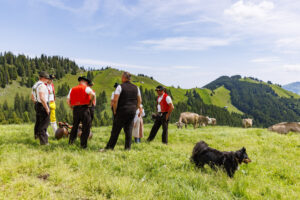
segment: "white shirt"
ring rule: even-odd
[[[164,94],[160,96],[159,96],[158,100],[157,111],[160,112],[161,112],[161,108],[160,103],[163,98]],[[167,104],[171,104],[172,102],[172,100],[170,96],[167,96],[166,99]]]
[[[111,100],[115,99],[114,98],[114,96],[115,92],[112,92]]]
[[[40,103],[41,103],[41,101],[39,93],[42,92],[47,103],[48,101],[49,103],[49,92],[47,87],[44,82],[40,81],[36,82],[32,88],[32,93],[34,97],[34,100]]]
[[[47,88],[49,92],[49,102],[54,101],[54,92],[51,84],[47,84]]]
[[[94,93],[92,89],[90,87],[86,87],[85,91],[87,95],[88,94]],[[70,94],[72,90],[71,88],[67,97],[69,100],[70,98]]]
[[[139,116],[140,111],[141,110],[137,109],[136,114],[134,120],[134,122],[135,124],[138,118],[138,114]],[[140,116],[140,117],[144,117],[145,116],[145,112],[143,108],[142,110],[142,112]],[[142,105],[141,104],[141,106],[142,106]]]
[[[114,95],[118,94],[116,95],[120,95],[122,91],[122,89],[121,85],[118,85],[118,86],[115,91],[114,94]],[[141,96],[140,90],[137,86],[138,91],[138,95],[136,96]]]

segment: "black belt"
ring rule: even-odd
[[[85,108],[89,106],[87,105],[79,105],[75,106],[72,107],[76,108]]]

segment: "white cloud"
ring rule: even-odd
[[[139,42],[142,44],[146,45],[146,46],[156,50],[203,50],[207,49],[211,47],[226,46],[230,44],[233,40],[233,39],[214,38],[204,37],[169,37],[171,38],[167,38],[155,40],[146,40]]]
[[[286,64],[288,65],[284,65],[283,67],[285,71],[290,72],[300,72],[300,64],[296,64],[290,65],[292,64]]]
[[[251,60],[251,62],[258,63],[266,63],[277,62],[281,60],[280,58],[276,57],[259,57],[261,58],[256,58]]]
[[[256,4],[252,2],[245,2],[241,0],[232,5],[228,10],[227,8],[224,12],[226,16],[227,15],[231,16],[234,20],[238,22],[242,22],[254,19],[255,20],[267,20],[272,17],[270,16],[271,12],[274,8],[274,6],[273,2],[267,1],[263,1],[258,4]]]
[[[36,0],[47,4],[53,7],[71,12],[75,14],[77,14],[85,16],[89,16],[93,15],[96,11],[98,11],[100,3],[100,0],[83,0],[81,6],[77,8],[72,6],[68,5],[66,0]]]

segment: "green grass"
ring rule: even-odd
[[[244,114],[234,106],[233,106],[231,102],[230,91],[228,90],[223,86],[220,87],[214,90],[215,94],[214,93],[212,97],[211,95],[211,104],[221,107],[223,107],[227,106],[227,108],[229,112],[233,112],[241,114]]]
[[[33,139],[33,125],[6,125],[0,127],[0,199],[140,199],[260,199],[299,199],[300,193],[300,151],[299,134],[280,135],[263,129],[248,129],[224,127],[207,127],[194,130],[190,127],[179,131],[174,125],[170,125],[169,138],[169,145],[161,145],[161,131],[153,142],[149,144],[144,142],[138,145],[133,144],[131,151],[124,151],[124,134],[121,134],[115,150],[102,153],[97,152],[98,148],[103,148],[108,140],[110,133],[110,127],[93,128],[94,137],[89,143],[88,149],[80,150],[78,140],[75,146],[69,146],[66,138],[58,141],[51,138],[49,146],[39,146],[38,141]],[[247,153],[253,162],[248,165],[242,164],[232,180],[226,174],[220,170],[216,172],[207,167],[203,170],[197,170],[189,160],[193,146],[200,140],[204,140],[212,147],[222,150],[237,150],[243,146],[247,147]],[[37,177],[44,174],[50,175],[46,181]],[[145,135],[148,136],[151,125],[146,125]]]

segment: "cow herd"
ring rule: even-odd
[[[217,124],[217,120],[215,118],[211,118],[207,116],[200,115],[196,113],[188,112],[184,112],[180,114],[180,116],[178,122],[176,122],[176,125],[178,129],[182,129],[184,125],[186,129],[189,124],[191,124],[195,128],[202,126],[212,125],[216,125]],[[269,127],[268,130],[282,134],[286,134],[290,132],[295,132],[300,133],[300,122],[283,122],[276,124]],[[245,128],[249,128],[253,126],[253,119],[249,118],[244,118],[246,119],[242,119],[242,126]]]

